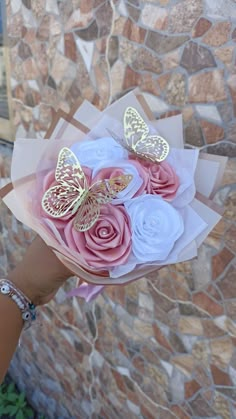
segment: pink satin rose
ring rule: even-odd
[[[101,180],[109,179],[113,177],[120,177],[118,176],[124,175],[124,170],[120,169],[122,168],[114,167],[107,167],[109,168],[104,168],[100,170],[96,176],[94,177],[93,181],[94,183]]]
[[[126,212],[125,208],[121,205],[114,206],[111,204],[102,205],[98,221],[88,230],[84,232],[78,232],[73,226],[73,220],[69,220],[64,231],[64,240],[66,245],[71,249],[81,254],[81,255],[89,266],[97,268],[106,268],[116,266],[126,262],[131,252],[131,226],[129,217]]]
[[[65,228],[65,224],[67,223],[69,219],[74,218],[74,216],[70,210],[64,217],[58,218],[52,217],[44,211],[41,205],[41,200],[43,196],[44,193],[50,188],[58,184],[58,183],[55,179],[55,170],[50,170],[52,171],[48,172],[46,176],[44,177],[42,187],[42,192],[38,195],[40,195],[40,213],[41,217],[46,218],[52,220],[55,226],[59,229],[63,229]],[[87,181],[88,186],[90,186],[91,182],[92,172],[88,167],[82,167],[84,173]]]
[[[180,184],[179,179],[174,170],[166,161],[159,163],[155,163],[149,162],[142,160],[142,164],[143,168],[146,172],[145,181],[145,191],[149,194],[161,196],[164,200],[168,201],[172,201],[175,197]]]
[[[93,182],[112,178],[120,176],[126,174],[132,174],[133,178],[129,185],[128,185],[126,189],[119,194],[121,203],[126,200],[140,195],[144,192],[147,186],[148,180],[148,174],[146,170],[139,161],[135,160],[126,160],[118,162],[118,167],[109,166],[107,162],[103,163],[106,165],[104,168],[102,163],[99,168],[95,168],[94,173],[95,171],[95,175],[93,178]]]

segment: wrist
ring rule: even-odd
[[[8,278],[31,300],[34,305],[39,305],[46,304],[53,298],[57,291],[69,276],[71,276],[69,271],[59,260],[55,255],[38,236],[32,243],[26,253],[23,259],[14,270],[9,273]]]
[[[34,305],[38,305],[40,301],[40,299],[39,292],[35,289],[30,280],[25,273],[21,272],[21,269],[17,267],[17,268],[12,271],[8,274],[8,279],[29,299]]]
[[[4,279],[0,279],[0,294],[5,297],[12,300],[18,308],[21,313],[22,320],[24,321],[25,325],[30,326],[32,322],[36,319],[36,315],[35,306],[28,298],[11,280],[2,278]]]

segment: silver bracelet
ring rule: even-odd
[[[7,279],[0,279],[0,293],[12,299],[16,304],[21,312],[21,315],[25,325],[29,327],[31,324],[36,318],[36,308],[34,304],[27,298],[23,292],[16,287],[14,283]]]

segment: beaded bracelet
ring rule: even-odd
[[[7,279],[0,279],[0,293],[3,295],[7,296],[13,300],[21,311],[22,318],[25,324],[25,326],[30,327],[32,323],[32,321],[36,320],[36,308],[34,304],[16,287],[14,283],[13,283]]]

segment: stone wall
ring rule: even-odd
[[[21,388],[25,389],[31,402],[49,418],[109,419],[130,418],[157,419],[203,417],[236,418],[235,390],[236,382],[236,223],[235,215],[236,131],[236,73],[235,58],[236,24],[236,0],[128,0],[65,0],[8,0],[8,25],[12,73],[12,90],[16,131],[18,136],[33,137],[43,136],[51,121],[54,108],[68,111],[79,97],[86,98],[101,109],[137,85],[148,94],[151,106],[156,109],[156,118],[183,112],[186,143],[230,157],[222,186],[216,196],[216,202],[227,205],[225,215],[200,250],[198,260],[168,267],[126,287],[110,287],[91,305],[79,299],[64,301],[65,291],[61,290],[55,301],[42,310],[39,324],[25,334],[11,367],[11,373]],[[1,205],[1,269],[3,273],[18,260],[33,234],[22,226]],[[9,157],[5,156],[5,165],[9,164]]]

